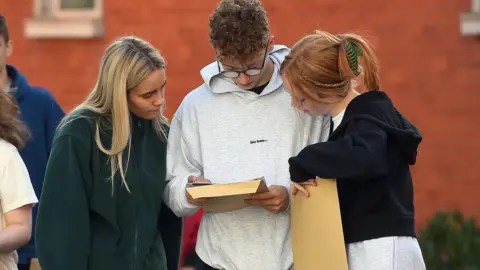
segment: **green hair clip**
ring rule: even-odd
[[[358,76],[362,71],[362,70],[358,63],[358,56],[363,56],[363,54],[361,50],[355,43],[347,41],[347,46],[346,44],[345,50],[347,57],[348,63],[350,67],[354,74]]]

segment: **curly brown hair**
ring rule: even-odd
[[[19,117],[18,108],[12,99],[8,94],[3,91],[0,91],[0,138],[12,144],[19,149],[23,148],[25,141],[29,138],[29,133],[27,128],[23,122]]]
[[[209,24],[210,30],[209,34],[210,42],[217,52],[220,58],[231,58],[241,60],[246,60],[259,51],[267,47],[270,35],[270,30],[267,13],[259,0],[222,0],[209,18]]]

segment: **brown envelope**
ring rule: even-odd
[[[291,195],[291,219],[292,241],[293,253],[295,270],[348,270],[345,245],[344,240],[336,181],[331,179],[324,179],[316,178],[317,186],[306,186],[311,196],[307,198],[303,193],[298,192],[296,196]]]
[[[38,259],[32,259],[31,262],[30,266],[30,270],[41,270],[41,269]]]
[[[246,199],[250,197],[253,193],[267,192],[268,188],[263,177],[257,179],[241,182],[225,184],[215,184],[199,186],[188,186],[187,191],[193,199],[204,198],[209,198],[203,206],[204,212],[225,212],[240,209],[247,206],[244,201]]]

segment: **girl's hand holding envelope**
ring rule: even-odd
[[[304,187],[308,185],[316,186],[317,184],[314,178],[309,180],[304,182],[298,183],[294,183],[294,184],[291,189],[291,194],[295,196],[297,193],[299,191],[305,194],[306,198],[310,196],[310,194],[306,188]]]

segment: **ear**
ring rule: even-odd
[[[272,51],[275,44],[275,38],[272,34],[270,37],[270,40],[268,46],[268,50],[271,51]]]
[[[12,42],[10,39],[6,44],[6,55],[7,57],[11,56],[11,55],[13,51],[13,47]]]

